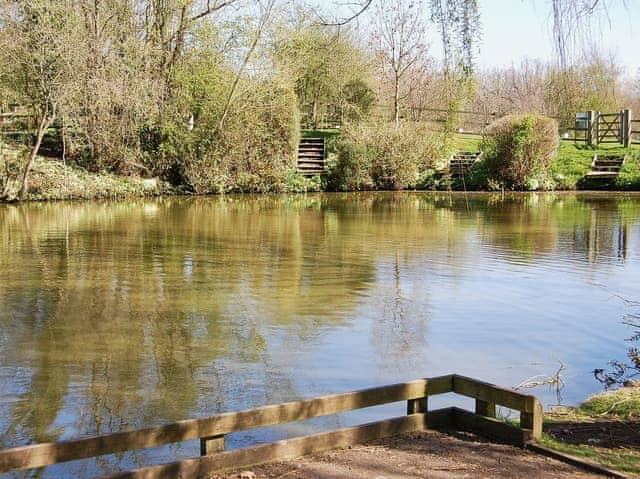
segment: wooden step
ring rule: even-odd
[[[297,165],[297,170],[301,175],[308,176],[322,175],[326,173],[325,152],[325,142],[324,138],[301,138],[298,148]]]
[[[324,150],[320,149],[316,149],[312,150],[308,149],[299,149],[298,152],[298,154],[312,154],[322,156],[324,156]]]
[[[591,171],[585,176],[590,179],[611,179],[617,177],[626,158],[622,156],[602,156],[594,155]]]
[[[590,171],[586,176],[587,178],[594,179],[609,179],[616,178],[620,174],[617,172],[595,171]]]
[[[624,163],[622,158],[612,157],[605,157],[603,158],[596,158],[595,162],[596,164],[600,163],[605,164],[620,164]]]
[[[324,163],[317,162],[319,163],[298,163],[298,165],[297,166],[299,170],[312,169],[324,169],[325,166]]]
[[[449,161],[447,173],[452,176],[458,176],[467,174],[476,162],[481,158],[482,154],[480,151],[473,152],[471,151],[461,151],[456,153],[455,153]]]

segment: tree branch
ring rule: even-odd
[[[190,23],[198,20],[224,8],[230,6],[238,0],[226,0],[219,4],[215,3],[212,5],[210,0],[207,0],[207,8],[203,11],[189,18],[188,22]]]

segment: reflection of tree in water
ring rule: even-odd
[[[127,209],[120,204],[108,209],[99,204],[57,208],[24,208],[22,218],[0,215],[0,227],[14,231],[18,241],[2,242],[2,263],[11,278],[0,285],[0,325],[13,336],[5,342],[17,345],[1,352],[3,364],[29,368],[28,384],[12,412],[5,436],[9,444],[24,438],[41,441],[69,435],[100,433],[185,418],[204,408],[206,415],[220,411],[235,391],[237,378],[226,376],[225,364],[249,363],[252,369],[265,371],[261,389],[269,396],[275,391],[268,385],[278,383],[277,391],[288,399],[296,396],[285,370],[270,363],[268,351],[271,323],[286,325],[310,316],[314,319],[298,331],[303,339],[319,324],[340,321],[335,312],[349,303],[350,290],[371,279],[372,264],[353,262],[349,272],[337,261],[328,267],[320,265],[327,255],[344,256],[338,241],[324,233],[325,215],[300,217],[269,214],[279,207],[265,202],[223,201],[177,202],[174,208],[134,201]],[[238,322],[229,307],[240,297],[259,298],[255,307]],[[334,274],[346,288],[336,288],[331,295],[316,297],[323,281],[321,276],[341,270],[342,274]],[[22,266],[16,259],[24,256],[29,267],[27,276],[14,275]],[[62,222],[71,224],[71,235],[57,229]],[[25,217],[34,226],[23,225]]]
[[[407,277],[402,274],[402,269],[410,269],[410,262],[405,259],[402,263],[397,252],[392,267],[392,284],[387,283],[389,286],[387,295],[383,296],[383,303],[382,316],[372,332],[372,339],[384,355],[385,359],[389,361],[396,367],[408,366],[410,362],[414,362],[415,358],[411,361],[413,354],[424,349],[424,345],[426,338],[426,326],[429,314],[428,309],[428,294],[426,277],[421,283],[419,297],[416,297],[416,290],[411,296],[405,290]]]
[[[640,214],[638,203],[616,198],[549,194],[541,195],[527,195],[507,196],[504,201],[488,202],[486,209],[483,234],[485,241],[522,257],[532,259],[543,254],[561,251],[579,260],[586,258],[593,263],[607,263],[614,259],[625,261],[628,256],[630,222]]]
[[[454,278],[478,251],[469,239],[479,235],[486,244],[533,255],[574,248],[568,253],[581,255],[598,247],[598,259],[628,248],[628,221],[637,215],[637,202],[629,204],[551,197],[536,205],[525,197],[489,202],[486,197],[412,194],[371,194],[355,195],[236,197],[53,205],[28,205],[0,210],[0,267],[5,274],[0,284],[0,363],[9,371],[7,390],[18,391],[15,399],[2,405],[2,414],[10,417],[2,434],[4,445],[131,428],[298,397],[292,364],[282,359],[286,352],[306,351],[326,330],[347,324],[354,312],[366,302],[372,305],[370,345],[389,363],[408,370],[417,352],[425,349],[431,298],[428,289],[430,265],[441,265]],[[608,233],[617,225],[625,226],[624,235]],[[597,239],[586,239],[596,221]]]

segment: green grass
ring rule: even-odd
[[[605,392],[591,397],[576,409],[579,414],[590,416],[607,414],[619,417],[623,419],[636,418],[640,418],[640,388],[622,388],[617,390]]]
[[[145,180],[140,178],[120,176],[108,173],[91,173],[80,167],[73,165],[64,165],[60,160],[37,157],[33,165],[29,180],[29,191],[26,199],[34,201],[58,200],[95,199],[113,199],[152,196],[177,192],[169,184],[156,180]],[[17,183],[12,188],[17,191]]]
[[[476,151],[480,150],[479,145],[482,139],[482,135],[466,134],[454,134],[454,146],[456,150],[461,151]]]
[[[341,130],[337,129],[311,130],[304,130],[304,128],[301,132],[303,138],[325,138],[330,139],[339,136]]]
[[[637,474],[640,473],[640,454],[632,452],[628,450],[620,450],[600,448],[594,446],[569,444],[556,440],[547,434],[543,434],[543,436],[538,442],[542,445],[560,452],[593,461],[612,469],[624,472]]]
[[[565,408],[545,414],[545,425],[551,425],[557,423],[566,425],[588,423],[598,424],[595,420],[614,421],[637,421],[640,416],[640,388],[622,388],[614,391],[609,391],[592,396],[577,408]],[[599,447],[596,442],[592,445],[588,444],[570,444],[557,439],[548,434],[544,434],[539,441],[540,444],[560,452],[594,461],[612,469],[629,473],[640,474],[640,450],[622,447],[615,448],[607,447]],[[631,431],[637,422],[632,422],[629,426]]]
[[[574,143],[570,141],[562,141],[556,157],[551,164],[551,172],[554,180],[557,184],[558,189],[585,189],[598,187],[598,184],[588,182],[584,179],[591,169],[591,165],[594,155],[625,155],[627,159],[618,178],[613,183],[606,185],[607,189],[640,190],[640,147],[636,146],[626,149],[618,145],[601,145],[597,147],[590,147]]]
[[[108,173],[91,173],[82,168],[75,166],[69,166],[65,168],[61,161],[48,159],[38,158],[34,164],[30,179],[30,188],[28,198],[32,200],[102,199],[107,198],[112,199],[121,198],[151,196],[172,192],[170,186],[162,182],[131,177],[120,176]]]

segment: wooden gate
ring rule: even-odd
[[[588,145],[611,144],[615,143],[627,147],[631,144],[633,134],[640,135],[640,131],[635,131],[632,129],[640,130],[640,123],[632,119],[631,110],[626,109],[613,113],[602,113],[595,111],[584,112],[576,114],[574,131],[574,142],[583,141]]]
[[[622,111],[618,113],[599,113],[597,117],[596,132],[597,140],[597,144],[618,143],[623,143],[624,115]]]

